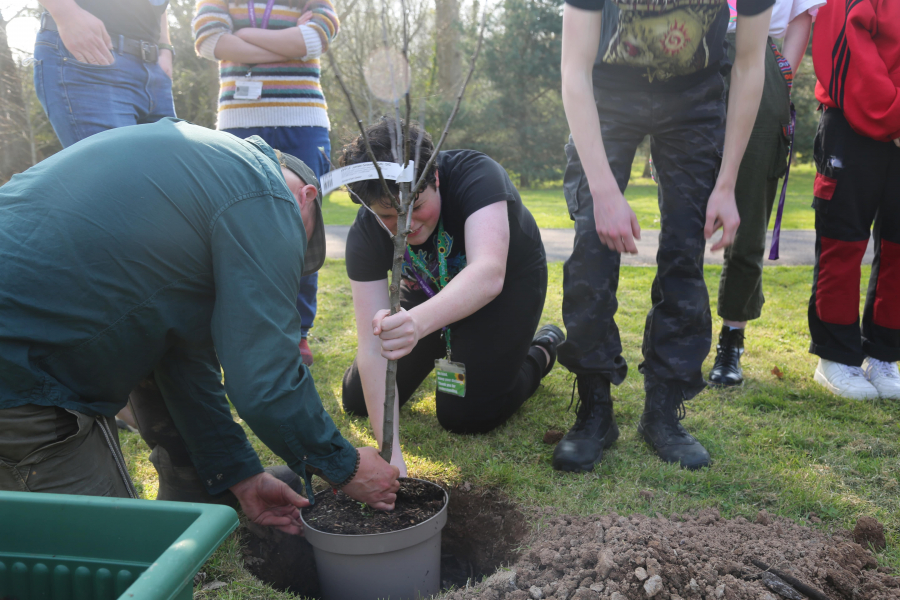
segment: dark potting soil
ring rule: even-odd
[[[753,522],[741,517],[723,520],[716,509],[708,509],[696,515],[651,518],[640,514],[627,517],[611,514],[588,517],[548,516],[541,530],[533,533],[534,544],[508,569],[499,571],[483,582],[441,595],[442,600],[773,600],[815,598],[822,600],[897,600],[900,596],[900,578],[891,576],[890,569],[879,567],[877,559],[854,539],[874,545],[880,540],[881,526],[873,519],[862,520],[854,532],[840,531],[830,534],[761,511]],[[779,571],[816,592],[801,594],[772,579],[760,565]]]
[[[335,494],[332,490],[323,490],[315,495],[315,504],[303,509],[303,517],[310,527],[328,533],[356,535],[382,533],[405,529],[423,522],[436,515],[444,505],[444,490],[436,484],[418,480],[402,478],[394,510],[390,511],[374,510],[339,491]]]

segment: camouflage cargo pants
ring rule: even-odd
[[[622,192],[627,185],[636,149],[646,135],[651,135],[651,152],[659,177],[658,199],[661,215],[657,273],[651,288],[652,307],[647,315],[642,348],[644,360],[638,368],[645,376],[645,390],[678,387],[687,400],[706,387],[700,369],[711,345],[711,319],[708,294],[703,275],[705,209],[718,173],[724,141],[725,106],[723,78],[717,74],[685,91],[659,93],[595,90],[604,144],[611,169]],[[573,252],[564,267],[563,316],[567,330],[567,341],[559,348],[559,362],[575,374],[601,374],[617,386],[625,379],[627,368],[615,319],[620,255],[601,243],[595,227],[592,195],[571,136],[566,148],[568,163],[564,178],[565,197],[576,232]]]

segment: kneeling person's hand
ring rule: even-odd
[[[410,353],[417,343],[420,336],[413,314],[403,309],[394,315],[390,315],[390,310],[385,309],[377,312],[372,322],[374,335],[381,338],[382,356],[389,360],[396,360]]]

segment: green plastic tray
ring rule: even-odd
[[[21,600],[192,600],[193,576],[239,522],[235,511],[226,506],[82,496],[0,491],[0,598]]]

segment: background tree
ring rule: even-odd
[[[8,43],[6,28],[9,22],[18,17],[25,10],[23,9],[6,21],[0,13],[0,183],[5,182],[14,174],[25,170],[36,162],[28,126],[29,122],[23,92],[19,66],[14,59]]]
[[[453,142],[484,151],[517,176],[520,187],[527,188],[538,182],[561,178],[565,163],[563,148],[568,135],[568,127],[562,105],[560,89],[560,67],[562,8],[562,0],[505,0],[485,42],[482,101],[470,109],[459,123],[467,134],[465,140],[458,137]]]
[[[449,103],[453,100],[462,77],[461,30],[459,0],[435,0],[434,36],[435,40],[435,60],[437,69],[438,87],[442,100]]]
[[[173,80],[173,97],[177,116],[196,124],[211,128],[216,126],[219,84],[218,66],[216,62],[198,56],[195,51],[191,25],[195,4],[195,0],[170,0],[168,11],[169,29],[171,41],[176,51]]]

